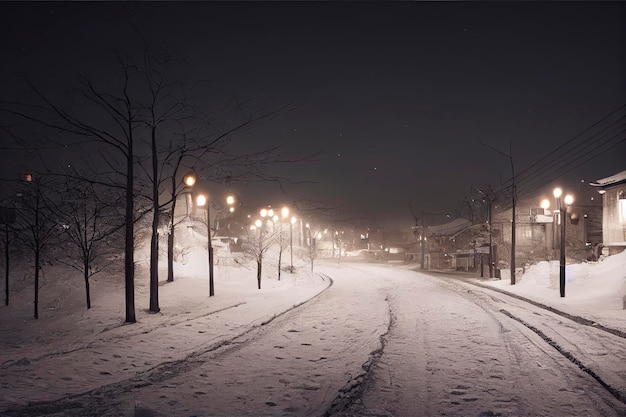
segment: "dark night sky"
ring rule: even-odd
[[[626,2],[481,3],[434,2],[208,3],[0,3],[1,91],[15,93],[15,71],[28,70],[51,91],[62,91],[79,72],[106,77],[112,49],[131,49],[138,44],[131,23],[155,45],[175,46],[188,58],[197,77],[211,79],[223,89],[243,97],[261,97],[267,104],[302,103],[297,110],[253,132],[248,139],[258,143],[284,143],[291,154],[320,151],[319,161],[291,168],[289,175],[319,183],[288,187],[285,195],[275,187],[263,189],[248,187],[240,193],[253,204],[276,204],[304,198],[346,205],[346,213],[412,222],[409,203],[418,211],[452,211],[472,184],[497,184],[510,176],[509,160],[480,144],[481,140],[506,152],[511,144],[516,168],[522,170],[626,102]],[[624,143],[567,175],[566,182],[592,181],[626,169],[626,147]]]

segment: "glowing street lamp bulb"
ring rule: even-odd
[[[234,207],[230,207],[229,210],[230,213],[232,213],[236,210],[235,209]]]
[[[267,209],[263,208],[265,209],[261,209],[260,212],[261,217],[265,217],[269,214],[268,213]]]
[[[565,204],[567,205],[571,205],[574,201],[574,197],[571,195],[566,195],[564,199]]]
[[[273,217],[274,216],[274,212],[273,209],[269,209],[268,211],[267,209],[267,214],[269,217]]]
[[[196,201],[197,205],[200,206],[205,206],[203,205],[207,204],[207,197],[204,195],[201,194],[197,196]]]
[[[287,218],[289,214],[289,209],[287,207],[283,207],[281,210],[281,214],[283,218]]]
[[[541,208],[546,209],[548,209],[550,206],[550,201],[547,199],[543,199],[541,202]]]
[[[273,221],[276,222],[279,220],[279,216],[278,215],[274,215],[272,218]]]
[[[230,205],[234,204],[234,197],[232,196],[227,196],[226,201],[228,205]]]
[[[553,190],[553,194],[555,198],[559,198],[562,194],[562,189],[557,187]]]
[[[259,228],[262,226],[262,221],[258,219],[255,222],[256,227]]]
[[[194,174],[190,173],[188,174],[186,174],[183,179],[184,184],[190,187],[194,185],[196,181],[196,178]]]
[[[291,221],[292,224],[295,224],[297,221],[296,217],[292,217],[290,221]]]

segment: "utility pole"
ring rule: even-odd
[[[516,190],[515,173],[512,155],[512,147],[510,143],[509,148],[509,154],[505,153],[485,143],[481,142],[483,145],[488,147],[509,159],[511,167],[512,174],[511,197],[512,211],[511,228],[511,257],[510,268],[511,286],[516,284],[515,262],[516,236],[516,198],[517,200]]]
[[[421,222],[420,244],[421,248],[421,269],[425,269],[425,249],[424,240],[425,234],[424,217],[425,213],[423,212],[422,211],[420,220]]]
[[[489,254],[488,258],[489,266],[489,278],[493,278],[493,272],[494,274],[493,267],[493,259],[492,228],[492,202],[493,202],[490,198],[488,201],[488,222],[489,244]]]

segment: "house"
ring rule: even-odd
[[[611,176],[600,179],[590,185],[597,188],[602,197],[602,234],[603,254],[610,255],[620,253],[626,249],[626,170]]]
[[[544,197],[539,195],[518,200],[516,206],[516,237],[515,241],[516,267],[521,269],[527,264],[532,264],[544,260],[558,260],[561,245],[560,238],[560,228],[561,222],[559,211],[553,208],[541,207],[541,203]],[[579,204],[575,203],[567,208],[565,220],[566,224],[566,237],[565,241],[567,258],[581,261],[599,255],[595,250],[602,244],[602,236],[599,225],[602,220],[602,207],[585,204]],[[494,260],[497,268],[504,269],[509,268],[511,244],[511,207],[507,208],[505,202],[494,208],[494,213],[492,223],[492,233],[494,249]],[[556,202],[548,198],[552,206],[556,206]]]
[[[424,260],[425,268],[430,269],[456,269],[456,263],[455,254],[458,249],[466,249],[461,242],[458,245],[454,238],[455,235],[471,226],[471,223],[468,219],[458,218],[447,223],[443,224],[424,227],[423,233],[424,255]]]

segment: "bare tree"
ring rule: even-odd
[[[66,236],[71,244],[77,251],[77,258],[72,253],[70,259],[65,260],[61,257],[60,261],[82,273],[84,278],[86,301],[87,309],[91,308],[90,278],[105,269],[108,264],[107,247],[111,253],[111,237],[122,229],[124,223],[117,212],[116,201],[105,202],[105,195],[92,184],[74,181],[69,181],[61,192],[62,205],[57,212]]]
[[[17,225],[19,240],[32,252],[34,259],[34,318],[39,319],[39,281],[42,262],[52,238],[57,234],[59,226],[55,219],[53,207],[55,203],[50,198],[48,186],[41,177],[34,178],[30,176],[20,191]]]
[[[257,281],[258,289],[261,289],[262,275],[262,266],[263,260],[270,247],[275,243],[277,236],[273,231],[268,231],[266,225],[259,224],[253,229],[248,230],[248,234],[242,246],[245,253],[254,259],[257,265]]]
[[[26,82],[36,97],[38,104],[24,103],[1,103],[3,111],[55,133],[59,138],[53,142],[58,146],[65,147],[69,144],[91,145],[91,152],[96,152],[109,169],[95,178],[82,177],[88,181],[125,190],[125,288],[126,322],[135,322],[134,283],[134,209],[135,147],[141,109],[132,95],[132,87],[136,68],[118,54],[117,56],[121,74],[116,86],[107,87],[107,91],[100,90],[90,79],[84,77],[80,78],[80,88],[75,92],[82,106],[67,111],[48,97],[27,78]],[[45,142],[49,143],[53,141],[48,137]],[[28,145],[36,149],[38,144]]]
[[[9,293],[10,271],[10,247],[14,236],[13,229],[13,225],[16,220],[16,212],[14,207],[8,207],[2,206],[0,209],[0,222],[3,225],[2,230],[3,235],[4,257],[5,281],[5,305],[9,306]]]
[[[248,181],[281,181],[278,177],[263,172],[263,167],[270,164],[298,162],[297,160],[280,158],[276,148],[250,154],[236,152],[230,146],[235,136],[249,133],[251,129],[293,108],[289,105],[273,110],[263,109],[253,115],[243,111],[251,105],[237,101],[225,107],[224,111],[204,116],[193,103],[182,83],[170,82],[166,72],[172,60],[172,55],[153,55],[146,51],[143,63],[137,66],[117,53],[117,59],[121,75],[105,87],[101,87],[87,77],[80,78],[76,96],[78,105],[67,110],[27,79],[27,83],[36,98],[35,103],[0,102],[0,110],[29,123],[55,133],[55,141],[46,138],[46,144],[63,147],[70,145],[88,147],[90,153],[96,153],[104,163],[97,176],[81,174],[75,176],[91,183],[105,185],[123,190],[125,194],[125,279],[126,322],[135,322],[134,283],[134,231],[136,195],[135,176],[139,174],[150,182],[151,194],[145,198],[152,204],[152,225],[150,265],[150,311],[159,311],[158,298],[158,233],[160,210],[169,205],[175,209],[176,196],[180,189],[177,177],[182,166],[194,166],[203,177],[212,181],[229,181],[236,178]],[[174,235],[172,231],[168,240],[168,280],[173,280],[172,259]],[[164,182],[171,183],[171,200],[164,202],[160,201]],[[169,139],[187,137],[191,131],[193,143]],[[29,147],[36,149],[42,145],[28,143]],[[146,146],[147,154],[142,154],[142,146]]]

